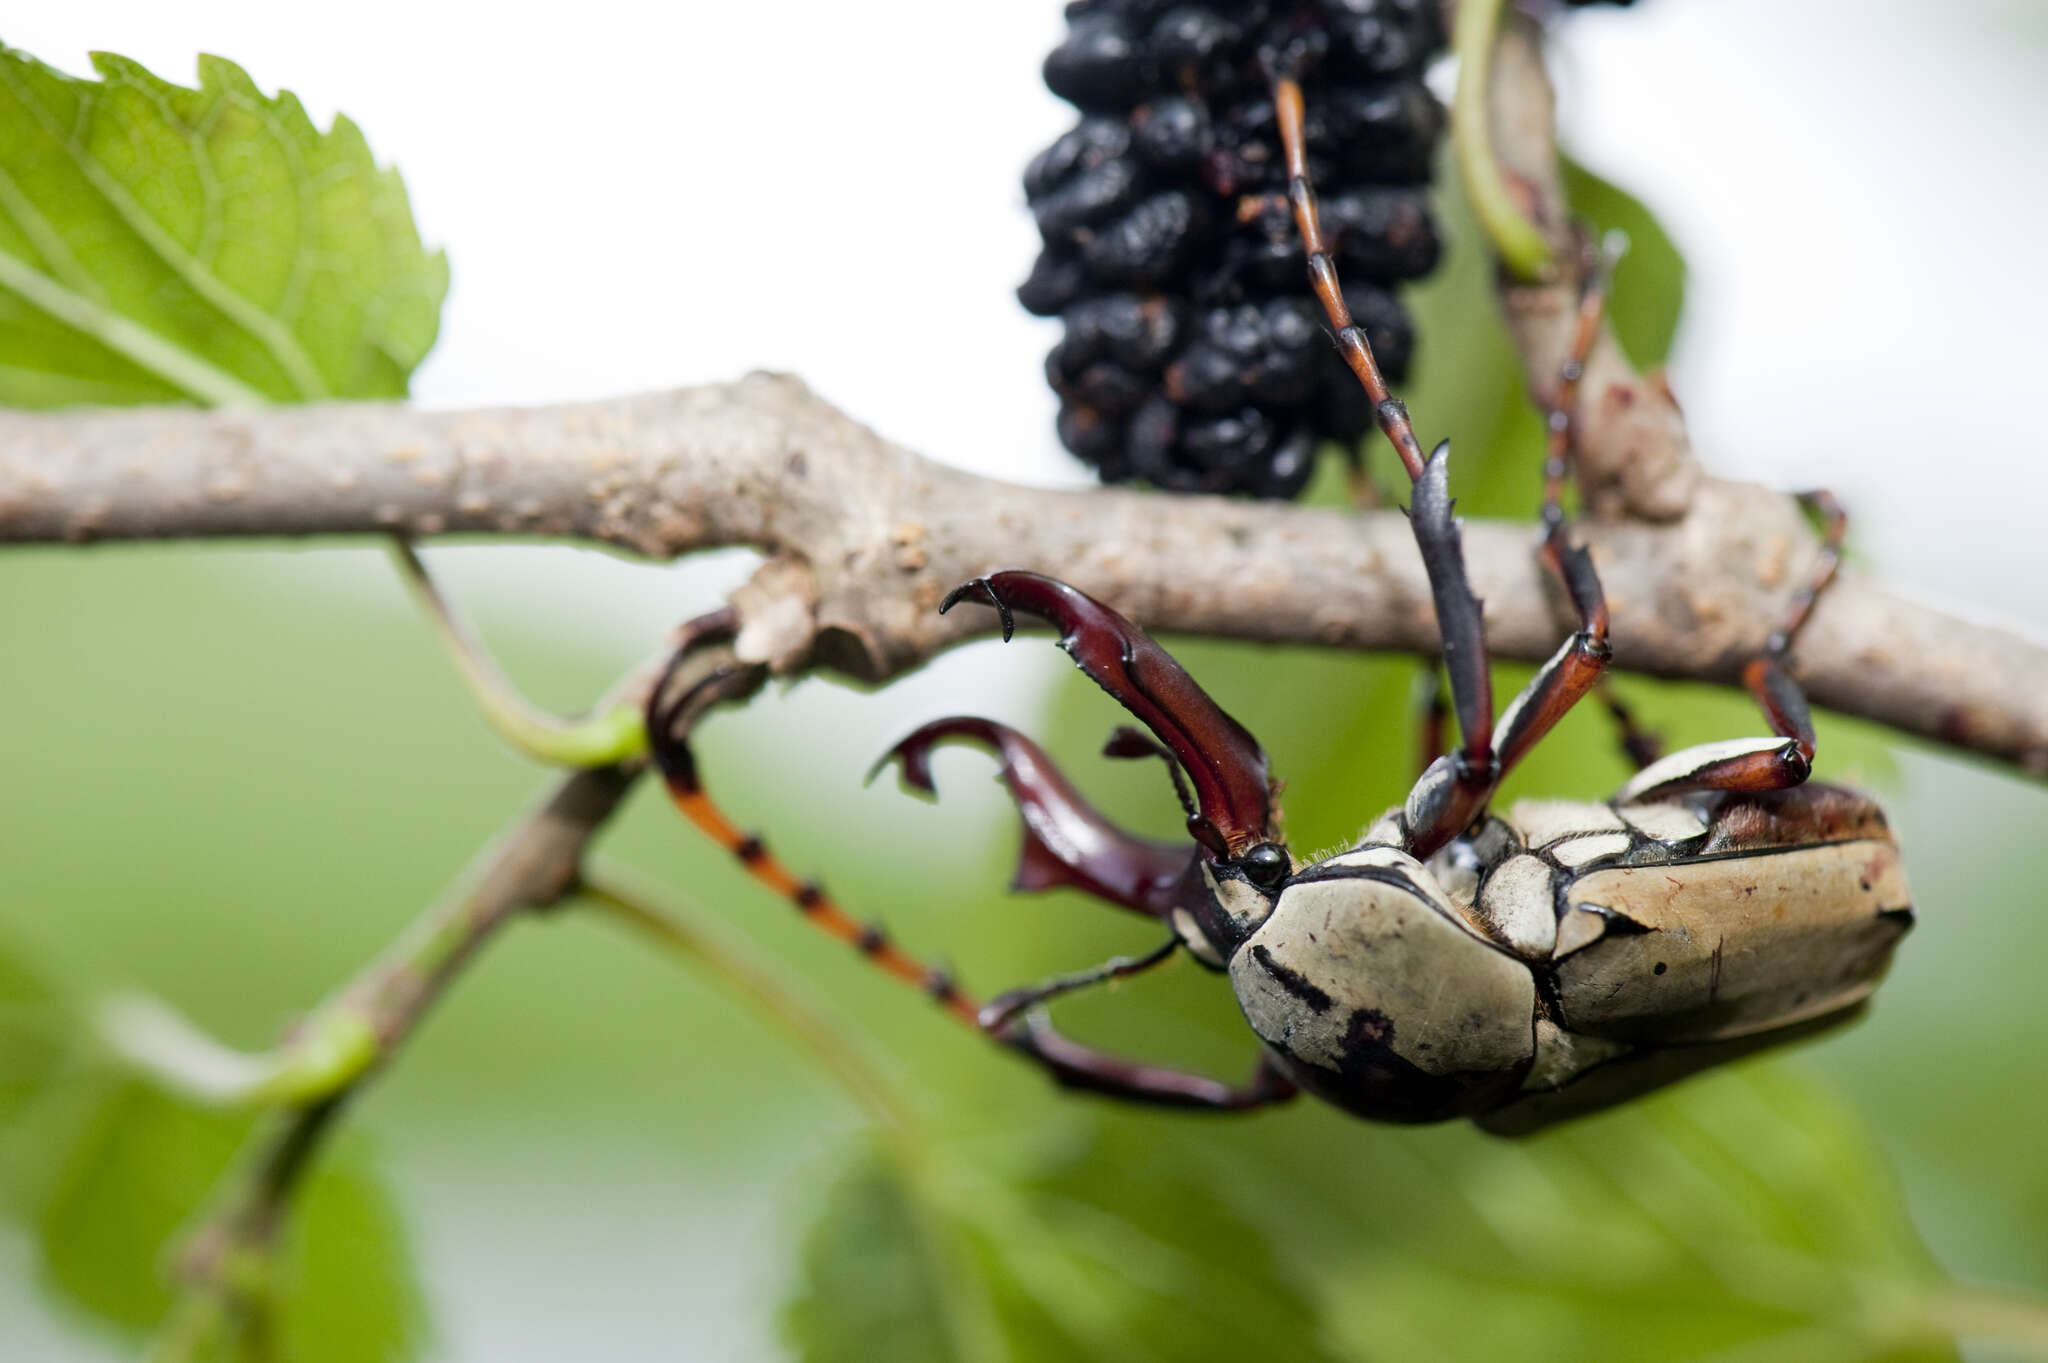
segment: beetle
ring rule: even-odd
[[[674,684],[686,646],[647,700],[651,749],[677,807],[810,919],[1070,1087],[1151,1105],[1227,1111],[1257,1108],[1307,1092],[1365,1119],[1409,1123],[1471,1118],[1495,1133],[1520,1134],[1621,1102],[1707,1067],[1846,1022],[1864,1008],[1914,914],[1897,843],[1878,804],[1859,792],[1807,782],[1817,742],[1806,700],[1785,665],[1794,639],[1836,569],[1847,518],[1827,494],[1806,495],[1827,525],[1816,569],[1743,676],[1773,734],[1698,746],[1663,757],[1610,698],[1638,771],[1609,802],[1523,801],[1495,814],[1488,805],[1501,780],[1602,677],[1611,657],[1605,596],[1589,552],[1571,542],[1562,506],[1575,387],[1598,324],[1607,259],[1589,262],[1570,358],[1552,396],[1539,555],[1570,601],[1578,626],[1495,723],[1481,605],[1470,589],[1448,486],[1448,441],[1425,458],[1404,406],[1387,391],[1365,336],[1346,311],[1306,173],[1300,86],[1284,67],[1272,83],[1292,208],[1333,337],[1414,483],[1408,517],[1428,574],[1461,745],[1430,760],[1403,804],[1374,821],[1352,848],[1313,862],[1297,861],[1281,835],[1277,785],[1260,744],[1138,626],[1078,588],[1032,572],[999,571],[956,587],[938,609],[974,602],[995,609],[1006,642],[1020,613],[1048,620],[1075,663],[1148,730],[1118,729],[1104,752],[1122,758],[1164,757],[1192,842],[1164,843],[1126,833],[1093,808],[1028,737],[992,720],[959,716],[926,723],[888,750],[909,787],[934,794],[930,755],[943,742],[971,743],[993,752],[1025,827],[1014,889],[1076,888],[1170,929],[1162,947],[973,1004],[946,973],[910,957],[729,822],[705,794],[681,729],[710,700],[751,688],[741,669],[715,670],[686,687]],[[1066,992],[1146,970],[1182,950],[1226,978],[1262,1051],[1250,1076],[1236,1084],[1100,1052],[1056,1031],[1044,1006]],[[701,621],[691,641],[733,631],[730,612]]]

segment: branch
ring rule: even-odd
[[[1108,600],[1150,630],[1362,649],[1433,652],[1438,645],[1427,582],[1404,518],[1112,489],[1057,491],[1016,486],[950,469],[881,439],[785,376],[755,375],[734,383],[566,406],[437,413],[388,404],[344,404],[250,412],[164,410],[0,416],[0,542],[276,535],[493,533],[579,538],[661,558],[715,546],[752,545],[774,560],[735,601],[742,613],[741,656],[787,671],[814,664],[881,681],[994,624],[987,612],[935,613],[944,592],[974,575],[1005,567],[1050,572]],[[1792,499],[1762,487],[1703,479],[1673,523],[1589,522],[1582,527],[1609,593],[1617,666],[1653,675],[1730,683],[1761,646],[1818,549]],[[2048,646],[1911,600],[1846,570],[1800,637],[1794,671],[1817,703],[2048,775]],[[1527,524],[1478,522],[1466,527],[1465,547],[1495,656],[1540,661],[1556,647],[1560,628]]]

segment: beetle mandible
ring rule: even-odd
[[[957,587],[939,609],[974,600],[997,610],[1006,642],[1019,612],[1047,619],[1076,663],[1152,733],[1118,729],[1109,756],[1166,758],[1193,843],[1164,844],[1123,832],[1086,802],[1031,739],[992,720],[958,716],[925,724],[890,749],[908,785],[932,793],[931,750],[949,740],[989,748],[1024,819],[1018,890],[1070,886],[1163,923],[1172,934],[1158,950],[1009,992],[978,1007],[943,973],[908,956],[731,824],[705,794],[678,724],[732,678],[717,671],[688,688],[670,685],[687,646],[647,702],[652,747],[677,807],[812,920],[1069,1086],[1140,1103],[1213,1110],[1247,1110],[1309,1092],[1366,1119],[1410,1123],[1469,1117],[1497,1133],[1518,1134],[1629,1099],[1717,1063],[1833,1027],[1862,1010],[1913,916],[1898,846],[1877,803],[1853,791],[1807,782],[1816,742],[1807,702],[1785,666],[1794,637],[1837,567],[1846,517],[1827,493],[1807,494],[1828,525],[1817,568],[1744,676],[1774,735],[1702,745],[1664,757],[1609,698],[1639,772],[1609,802],[1525,801],[1493,814],[1488,803],[1505,774],[1601,679],[1611,654],[1604,592],[1588,552],[1570,543],[1561,507],[1576,386],[1598,324],[1609,257],[1589,263],[1571,356],[1551,398],[1540,555],[1571,601],[1579,626],[1495,722],[1480,604],[1470,590],[1447,483],[1448,442],[1427,456],[1345,306],[1306,172],[1299,82],[1276,58],[1275,102],[1293,212],[1338,351],[1361,382],[1414,484],[1409,517],[1429,578],[1462,743],[1429,763],[1407,798],[1343,853],[1303,865],[1285,847],[1268,759],[1254,738],[1137,626],[1079,589],[1032,572],[998,572]],[[1251,1076],[1237,1084],[1106,1054],[1055,1031],[1043,1006],[1062,993],[1145,970],[1183,949],[1227,978],[1262,1051]],[[730,612],[699,621],[690,641],[732,631]]]

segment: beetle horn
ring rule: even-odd
[[[913,731],[883,755],[869,775],[869,780],[893,759],[900,760],[902,782],[925,795],[937,794],[930,767],[931,750],[947,741],[969,742],[993,752],[1001,762],[1000,778],[1014,797],[1023,821],[1023,844],[1012,888],[1025,891],[1070,886],[1150,917],[1166,919],[1177,901],[1176,891],[1196,852],[1188,844],[1169,845],[1137,837],[1115,826],[1081,796],[1041,748],[1018,731],[991,720],[964,716],[935,720]]]
[[[1193,784],[1199,809],[1188,817],[1189,831],[1217,857],[1236,856],[1260,844],[1280,841],[1274,818],[1274,792],[1266,756],[1254,737],[1214,702],[1173,658],[1137,626],[1108,607],[1065,583],[1032,572],[1006,571],[975,579],[953,590],[939,606],[942,613],[962,599],[978,599],[999,611],[1005,641],[1012,635],[1016,610],[1040,616],[1061,630],[1060,643],[1084,672],[1142,722],[1169,748]]]

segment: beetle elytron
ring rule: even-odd
[[[1133,1102],[1239,1111],[1309,1092],[1365,1118],[1408,1123],[1472,1116],[1490,1130],[1515,1134],[1616,1103],[1730,1058],[1819,1031],[1860,1011],[1913,917],[1898,848],[1877,805],[1855,792],[1805,783],[1816,743],[1805,699],[1782,665],[1793,638],[1836,566],[1844,517],[1825,494],[1814,495],[1831,520],[1818,571],[1745,676],[1775,736],[1703,745],[1655,761],[1644,736],[1625,726],[1624,741],[1642,768],[1609,803],[1525,801],[1495,815],[1486,806],[1502,778],[1601,677],[1610,655],[1605,597],[1588,553],[1569,544],[1560,504],[1575,387],[1601,304],[1600,270],[1590,268],[1573,353],[1553,399],[1541,556],[1569,594],[1580,625],[1495,724],[1480,607],[1469,588],[1447,486],[1447,443],[1426,458],[1342,300],[1306,176],[1299,84],[1286,74],[1273,82],[1293,210],[1337,347],[1366,389],[1415,486],[1409,516],[1430,580],[1462,745],[1430,763],[1402,806],[1381,817],[1348,852],[1298,865],[1282,841],[1267,760],[1258,743],[1137,626],[1072,586],[1028,572],[998,572],[958,587],[939,609],[970,599],[995,608],[1007,641],[1018,611],[1048,619],[1077,664],[1153,734],[1120,728],[1105,751],[1116,757],[1166,756],[1194,844],[1161,844],[1120,831],[1086,802],[1027,737],[992,721],[958,716],[924,725],[891,749],[909,785],[931,792],[930,751],[946,740],[992,749],[1025,823],[1016,889],[1070,886],[1159,921],[1173,932],[1162,948],[972,1005],[943,972],[925,967],[855,920],[727,821],[703,792],[677,722],[735,676],[717,671],[690,688],[656,685],[647,710],[654,751],[678,807],[809,917],[1067,1084]],[[1250,1078],[1238,1085],[1103,1054],[1055,1032],[1041,1005],[1071,989],[1144,970],[1182,949],[1227,977],[1263,1052]],[[703,620],[692,641],[733,629],[730,613]]]

